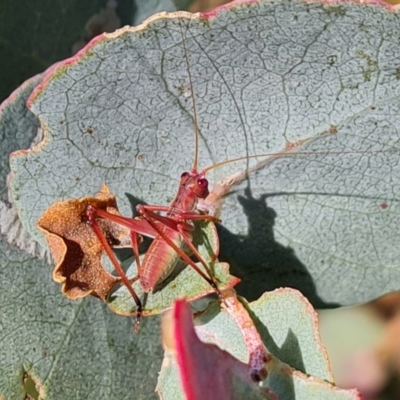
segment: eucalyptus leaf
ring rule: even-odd
[[[180,26],[183,28],[193,84],[200,134],[200,167],[242,156],[293,149],[324,153],[273,157],[225,199],[221,216],[221,258],[231,264],[233,274],[243,278],[239,293],[253,300],[267,289],[282,286],[298,287],[316,306],[327,306],[363,302],[397,289],[399,280],[399,233],[397,228],[399,177],[398,148],[399,102],[399,16],[388,6],[351,2],[326,4],[284,0],[236,4],[202,18],[187,15],[179,20],[171,15],[153,17],[141,26],[98,37],[85,52],[63,64],[48,74],[42,87],[30,100],[30,106],[45,128],[46,139],[44,145],[11,160],[13,175],[12,189],[23,223],[36,239],[44,242],[34,224],[42,212],[56,200],[85,196],[96,192],[104,181],[117,195],[122,213],[131,215],[130,207],[125,197],[126,191],[148,204],[168,204],[176,192],[179,175],[192,167],[194,148],[193,107]],[[252,159],[247,163],[230,163],[209,172],[211,183],[255,164],[257,160]]]
[[[31,147],[37,141],[41,140],[41,132],[39,128],[39,121],[31,111],[27,108],[25,104],[33,89],[40,83],[43,78],[43,74],[39,74],[26,81],[3,102],[0,107],[0,218],[0,232],[4,240],[25,250],[30,254],[43,256],[45,251],[36,241],[32,240],[31,235],[22,228],[15,205],[10,201],[9,194],[8,180],[10,172],[9,161],[9,157],[12,152]]]
[[[61,295],[60,289],[51,278],[51,266],[6,242],[13,236],[24,237],[28,243],[31,239],[28,234],[21,231],[17,216],[7,198],[6,177],[8,173],[8,153],[30,145],[38,132],[38,120],[25,106],[26,99],[43,77],[37,76],[24,83],[2,106],[0,112],[0,166],[0,191],[1,195],[0,210],[0,227],[3,234],[0,238],[0,302],[1,306],[0,335],[2,354],[0,361],[0,398],[7,400],[27,399],[29,395],[39,394],[43,399],[115,399],[128,398],[147,399],[156,398],[154,391],[157,373],[161,363],[161,349],[159,343],[159,319],[147,319],[142,326],[142,334],[139,338],[133,334],[132,319],[118,316],[110,312],[106,306],[95,300],[71,301]]]
[[[174,274],[172,279],[168,279],[168,282],[162,284],[162,288],[150,293],[145,301],[143,315],[152,315],[159,314],[169,308],[170,308],[174,300],[178,298],[185,298],[189,300],[194,300],[209,294],[214,294],[215,291],[208,282],[190,267],[184,265],[185,269],[179,268],[179,275]],[[114,312],[123,315],[132,315],[136,309],[136,305],[132,297],[124,285],[119,290],[110,295],[109,305]],[[237,283],[237,278],[230,276],[228,272],[229,266],[225,263],[215,263],[212,266],[220,290],[233,287]],[[139,298],[143,298],[145,294],[138,280],[137,281],[132,285]],[[131,276],[131,271],[137,271],[133,268],[127,271]],[[202,268],[199,263],[199,268]]]
[[[58,285],[54,284],[49,274],[50,266],[28,256],[0,241],[0,276],[2,316],[0,326],[0,338],[2,345],[2,355],[0,363],[0,396],[8,400],[25,399],[23,375],[27,374],[32,377],[39,392],[45,398],[54,400],[61,399],[112,399],[131,398],[144,399],[155,398],[154,392],[155,382],[160,365],[159,324],[157,319],[146,319],[141,328],[141,336],[133,335],[132,318],[123,318],[110,312],[107,307],[95,299],[72,302],[61,295]]]

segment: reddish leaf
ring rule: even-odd
[[[188,400],[211,399],[230,399],[241,398],[245,392],[248,399],[276,399],[275,395],[265,388],[261,388],[251,377],[252,371],[250,366],[236,359],[229,353],[212,344],[206,344],[199,339],[194,329],[191,310],[186,300],[179,300],[174,303],[172,312],[164,319],[163,330],[163,338],[167,351],[175,353],[183,389]]]

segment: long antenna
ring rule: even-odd
[[[179,25],[181,34],[187,69],[191,93],[193,108],[193,116],[195,132],[195,138],[194,142],[195,144],[194,159],[193,163],[192,170],[197,170],[198,166],[198,159],[199,137],[198,120],[197,115],[196,106],[192,76],[190,70],[190,64],[187,49],[185,38],[183,31],[182,22],[180,16],[178,16]],[[174,0],[174,3],[176,10],[177,8],[176,0]]]
[[[387,153],[392,153],[396,151],[392,149],[387,150],[375,151],[337,151],[315,152],[311,151],[309,152],[295,151],[285,152],[265,153],[248,156],[240,157],[228,160],[223,161],[212,165],[206,168],[201,172],[205,173],[216,168],[227,164],[249,159],[267,157],[288,157],[302,155],[335,155],[358,154],[364,154]]]

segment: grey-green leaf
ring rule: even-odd
[[[70,301],[61,295],[59,287],[52,280],[50,274],[51,267],[31,257],[25,256],[18,250],[0,242],[0,287],[2,312],[0,340],[2,344],[2,356],[0,362],[0,397],[9,400],[24,399],[23,373],[33,377],[39,391],[45,398],[53,400],[62,399],[114,399],[129,398],[148,399],[154,397],[155,380],[160,366],[159,324],[157,319],[146,319],[143,324],[140,336],[133,335],[132,318],[124,318],[114,314],[104,305],[97,300]]]
[[[193,110],[180,27],[182,22],[190,64],[200,132],[200,167],[237,157],[294,148],[309,152],[320,151],[324,154],[274,157],[225,199],[222,214],[223,226],[221,230],[222,258],[232,264],[232,273],[243,278],[239,293],[254,300],[267,289],[282,286],[298,287],[317,306],[363,302],[397,289],[400,275],[400,235],[397,227],[399,178],[398,161],[399,92],[399,16],[388,6],[355,3],[326,4],[284,0],[279,2],[263,1],[232,6],[203,18],[152,18],[148,25],[100,37],[80,56],[61,65],[49,75],[42,89],[31,101],[31,107],[46,128],[47,140],[43,146],[12,160],[14,194],[25,226],[40,241],[41,237],[34,226],[38,216],[54,201],[96,193],[103,181],[116,193],[123,213],[132,213],[124,193],[131,192],[136,198],[151,204],[168,204],[175,195],[180,174],[193,166]],[[229,164],[209,172],[210,182],[245,169],[246,162]]]
[[[26,107],[26,102],[33,89],[40,83],[43,78],[43,74],[40,74],[23,83],[20,87],[11,94],[7,100],[3,102],[0,108],[0,219],[0,233],[5,241],[25,250],[32,255],[39,254],[43,255],[44,249],[31,239],[30,235],[22,228],[15,205],[11,203],[8,193],[9,189],[8,184],[8,177],[10,172],[9,161],[9,157],[12,152],[22,149],[28,148],[41,139],[41,132],[39,128],[39,122],[35,115]]]
[[[130,398],[145,399],[156,398],[154,391],[157,373],[161,363],[161,349],[159,343],[159,324],[157,319],[148,319],[143,323],[141,337],[134,336],[131,318],[123,318],[114,314],[97,300],[71,301],[61,295],[60,288],[51,278],[51,266],[29,255],[6,242],[6,235],[0,237],[0,302],[1,306],[0,339],[2,354],[0,358],[0,397],[9,400],[25,399],[29,393],[23,382],[30,379],[43,399],[113,399]],[[38,126],[37,120],[25,106],[26,98],[42,78],[38,76],[28,81],[3,104],[0,114],[1,149],[0,170],[1,216],[0,220],[1,228],[5,228],[4,218],[13,206],[7,203],[6,176],[8,172],[8,152],[16,150],[20,147],[28,147],[37,132]]]

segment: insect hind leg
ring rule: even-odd
[[[136,319],[134,325],[134,329],[135,333],[138,333],[140,323],[143,310],[143,306],[141,301],[132,286],[132,280],[127,277],[115,255],[111,247],[101,229],[96,219],[98,213],[96,208],[90,205],[87,207],[86,214],[90,225],[101,244],[119,276],[133,298],[135,302],[137,307],[136,312]],[[107,217],[104,213],[101,217],[107,219]],[[132,279],[137,280],[137,276]]]
[[[139,213],[177,253],[183,261],[184,261],[194,269],[198,274],[210,284],[217,294],[220,299],[223,299],[223,296],[214,277],[213,273],[196,248],[193,244],[191,237],[188,235],[188,231],[193,230],[193,226],[184,222],[184,220],[189,216],[193,217],[192,219],[198,220],[219,221],[219,219],[209,215],[190,212],[184,212],[176,216],[176,219],[166,216],[160,216],[153,211],[164,211],[170,208],[160,206],[162,207],[154,206],[140,205],[136,207]],[[162,223],[166,225],[170,228],[180,233],[183,239],[195,256],[203,266],[207,273],[206,275],[192,259],[167,236],[163,231],[159,229],[156,222]]]

